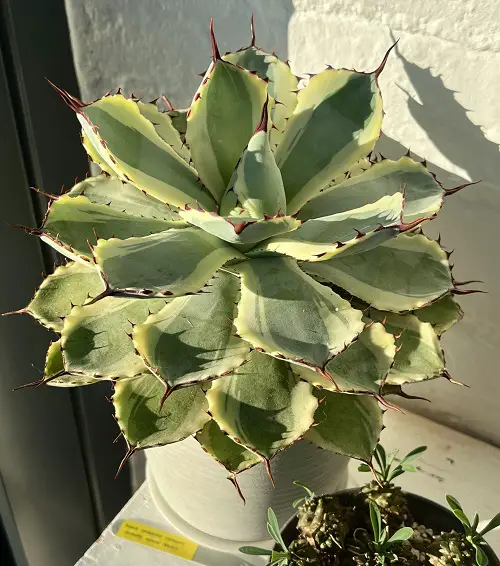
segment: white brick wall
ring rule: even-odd
[[[289,57],[296,72],[319,71],[325,63],[361,70],[373,70],[394,38],[399,38],[398,52],[391,57],[381,79],[386,112],[383,128],[386,135],[443,169],[473,180],[484,179],[483,183],[465,190],[448,200],[439,218],[428,231],[434,236],[441,232],[443,244],[457,250],[452,257],[456,265],[454,273],[457,279],[482,279],[489,294],[464,297],[461,302],[466,312],[465,321],[446,335],[443,341],[451,374],[470,385],[471,389],[459,388],[441,380],[414,387],[410,392],[429,397],[433,403],[410,402],[412,409],[500,445],[500,326],[500,152],[500,2],[493,0],[419,0],[415,3],[404,0],[294,0],[295,11],[289,25]],[[397,157],[403,151],[399,144],[385,141],[389,153]],[[442,170],[440,176],[447,180],[446,172]]]

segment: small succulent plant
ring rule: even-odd
[[[369,461],[382,429],[382,405],[392,406],[386,395],[403,394],[402,385],[440,377],[450,379],[438,337],[463,316],[454,296],[475,291],[461,289],[451,273],[448,252],[421,232],[421,225],[434,219],[449,196],[466,185],[445,190],[421,162],[414,161],[409,154],[393,162],[372,151],[381,131],[383,113],[379,79],[390,52],[373,72],[328,68],[299,82],[287,63],[257,47],[253,31],[250,46],[221,56],[211,25],[213,58],[189,109],[174,109],[165,97],[163,107],[115,92],[87,104],[57,88],[80,122],[83,146],[103,173],[78,183],[67,194],[53,196],[41,228],[26,228],[68,259],[46,278],[27,307],[15,312],[28,313],[59,336],[49,347],[42,383],[65,387],[113,381],[116,418],[129,447],[127,457],[136,450],[173,443],[194,435],[203,448],[226,468],[236,486],[236,474],[262,461],[267,465],[274,455],[303,437],[328,450]]]
[[[484,535],[500,526],[500,512],[488,522],[480,524],[478,514],[471,520],[466,516],[461,505],[454,497],[447,494],[446,498],[451,510],[463,526],[463,531],[438,532],[416,522],[408,508],[407,494],[396,489],[392,481],[403,473],[415,470],[412,462],[425,451],[425,447],[416,448],[395,464],[397,451],[388,455],[380,444],[374,453],[378,468],[372,467],[377,484],[383,484],[385,488],[398,493],[398,503],[406,512],[392,510],[391,519],[399,518],[400,522],[387,520],[387,507],[382,497],[365,497],[372,489],[372,484],[365,485],[357,495],[354,491],[339,494],[317,495],[301,482],[294,482],[306,491],[305,496],[295,501],[293,507],[298,508],[296,519],[296,537],[288,545],[280,533],[275,514],[269,509],[268,530],[278,549],[274,551],[253,547],[241,547],[241,552],[269,556],[272,564],[284,566],[388,566],[393,564],[401,566],[489,566]]]
[[[271,550],[253,546],[243,546],[239,548],[240,552],[250,555],[268,556],[270,557],[269,566],[286,566],[289,564],[289,560],[293,555],[285,543],[280,532],[279,524],[276,516],[272,508],[268,508],[268,512],[267,529],[270,536],[280,550]]]
[[[374,480],[363,487],[361,493],[369,504],[374,503],[381,512],[384,523],[392,527],[396,528],[407,520],[409,516],[405,498],[400,487],[394,484],[393,480],[406,472],[414,472],[417,468],[411,463],[425,452],[426,446],[421,446],[411,451],[399,461],[397,459],[398,451],[387,454],[382,445],[378,444],[375,449],[374,454],[375,463],[373,465],[361,464],[357,470],[364,472],[373,472]]]
[[[489,562],[488,558],[484,550],[485,541],[483,537],[487,533],[500,526],[500,512],[478,531],[479,523],[479,515],[476,513],[472,522],[467,516],[458,500],[451,495],[447,495],[446,499],[451,510],[463,526],[464,533],[442,533],[438,536],[431,552],[430,563],[434,566],[454,566],[458,564],[477,564],[477,566],[487,566]]]

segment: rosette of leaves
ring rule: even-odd
[[[60,386],[86,385],[112,379],[116,417],[131,451],[176,442],[193,435],[205,450],[226,467],[231,477],[305,438],[328,450],[369,461],[383,425],[380,403],[389,405],[384,394],[401,392],[401,385],[448,375],[438,336],[462,316],[453,296],[458,292],[446,253],[438,243],[417,232],[420,224],[435,217],[448,194],[423,165],[406,156],[396,161],[374,159],[372,151],[381,131],[383,112],[378,79],[389,54],[374,72],[327,68],[301,85],[286,63],[255,45],[221,56],[211,27],[213,59],[188,110],[160,110],[157,104],[126,97],[119,91],[87,104],[59,90],[80,121],[84,148],[104,173],[79,183],[64,195],[53,197],[42,226],[31,231],[69,260],[46,278],[25,311],[60,336],[49,346],[43,383]]]

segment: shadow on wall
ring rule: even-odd
[[[452,257],[455,264],[454,274],[457,279],[481,279],[488,294],[459,298],[465,312],[464,321],[442,337],[447,367],[453,377],[470,385],[470,389],[457,387],[440,379],[430,381],[414,392],[430,399],[431,403],[403,401],[402,405],[433,419],[500,446],[500,416],[497,405],[500,392],[497,365],[500,335],[496,320],[500,307],[500,296],[497,291],[500,274],[500,262],[497,255],[490,252],[486,243],[499,241],[500,190],[497,178],[500,171],[500,154],[498,146],[484,135],[482,128],[469,119],[468,113],[455,98],[455,92],[446,88],[440,76],[434,76],[429,68],[422,68],[409,61],[398,50],[397,55],[402,62],[408,78],[419,100],[415,100],[408,92],[407,105],[413,119],[422,127],[437,150],[471,179],[484,181],[446,200],[444,208],[436,221],[429,224],[424,231],[432,237],[442,234],[443,245],[452,244],[457,248]],[[389,158],[398,158],[406,152],[406,148],[388,136],[383,136],[376,148]],[[464,179],[450,173],[432,163],[427,164],[447,188],[464,183]],[[413,393],[411,385],[407,392]]]
[[[485,136],[482,127],[473,123],[467,114],[468,110],[462,107],[455,97],[456,93],[445,86],[440,75],[433,75],[430,68],[422,68],[406,59],[397,46],[394,53],[401,61],[407,76],[419,99],[417,100],[400,86],[407,96],[407,104],[411,115],[427,134],[440,153],[452,163],[465,171],[470,180],[480,180],[496,184],[500,173],[500,156],[499,147]],[[447,172],[434,166],[430,168],[442,172],[445,178],[454,178]],[[391,140],[392,150],[396,150],[397,142]]]
[[[133,92],[138,96],[153,99],[164,92],[178,108],[188,106],[201,80],[197,75],[206,71],[210,61],[209,19],[214,16],[216,34],[221,52],[238,49],[250,43],[250,16],[254,13],[258,45],[264,49],[277,52],[285,60],[287,55],[288,22],[293,12],[292,0],[211,0],[149,0],[146,5],[136,0],[66,0],[76,68],[82,96],[86,101],[101,96],[109,89],[121,87],[128,93]]]

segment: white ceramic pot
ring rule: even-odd
[[[147,450],[147,471],[151,492],[158,507],[175,528],[187,536],[209,547],[232,552],[243,544],[264,542],[270,538],[266,530],[267,510],[270,506],[274,509],[281,525],[293,515],[292,501],[305,494],[303,489],[292,484],[295,479],[303,482],[317,493],[326,493],[345,488],[348,458],[335,455],[303,440],[277,455],[270,463],[276,487],[272,486],[262,463],[238,475],[238,482],[246,501],[244,505],[235,488],[227,478],[227,471],[202,450],[198,443],[191,437],[179,443]]]

